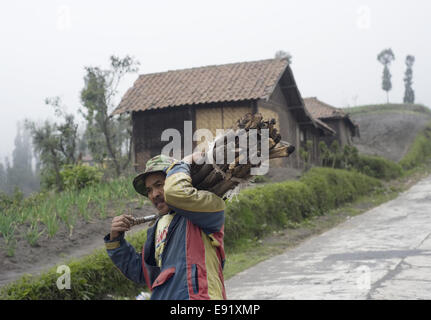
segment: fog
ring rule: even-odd
[[[45,97],[60,96],[70,112],[76,112],[80,105],[79,94],[83,86],[84,66],[108,66],[110,55],[131,55],[141,62],[140,74],[201,66],[272,58],[277,50],[288,51],[293,57],[292,69],[302,96],[316,96],[321,100],[338,107],[386,102],[386,94],[381,88],[382,65],[376,59],[379,52],[386,48],[392,48],[396,58],[390,67],[393,87],[389,94],[390,101],[400,103],[404,93],[405,55],[414,55],[416,59],[413,69],[413,86],[417,102],[431,107],[431,91],[428,84],[428,74],[431,69],[431,46],[429,41],[431,26],[431,2],[423,0],[397,1],[340,1],[202,1],[76,1],[21,1],[0,3],[0,37],[1,41],[0,104],[0,162],[12,153],[16,131],[16,122],[28,118],[42,120],[54,114],[44,103]],[[121,86],[119,97],[132,85],[137,75],[125,78]]]

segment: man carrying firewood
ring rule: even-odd
[[[223,268],[225,257],[223,244],[224,230],[224,215],[225,203],[220,197],[208,191],[198,190],[192,186],[192,180],[190,174],[190,166],[193,161],[197,162],[201,156],[195,153],[180,161],[161,155],[154,157],[147,162],[145,171],[134,179],[133,184],[137,192],[148,197],[156,208],[159,216],[154,225],[147,230],[147,239],[141,254],[136,253],[135,249],[124,239],[124,233],[129,230],[133,224],[133,217],[125,214],[116,217],[112,220],[111,231],[104,239],[108,255],[119,270],[129,279],[139,284],[146,284],[152,292],[151,299],[155,300],[162,299],[185,300],[208,299],[226,299],[223,275]]]

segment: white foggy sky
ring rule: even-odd
[[[390,102],[402,102],[404,87],[403,79],[405,67],[404,61],[407,54],[412,54],[417,58],[413,70],[416,102],[431,106],[431,91],[427,82],[431,66],[431,46],[430,42],[431,20],[431,2],[426,0],[395,1],[391,0],[357,1],[353,0],[249,1],[109,1],[3,1],[0,5],[0,109],[0,162],[7,156],[11,157],[16,131],[16,122],[28,118],[41,121],[54,115],[44,103],[45,97],[60,96],[70,112],[76,112],[79,106],[79,93],[83,86],[84,66],[108,67],[109,55],[132,55],[141,62],[140,74],[201,66],[272,58],[277,50],[285,50],[293,55],[292,69],[302,97],[314,96],[337,107],[359,104],[385,103],[386,97],[381,87],[382,66],[375,58],[382,49],[391,47],[397,57],[391,67],[393,89],[390,93]],[[120,97],[132,83],[138,75],[132,75],[123,82]]]

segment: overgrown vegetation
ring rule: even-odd
[[[399,163],[405,170],[411,169],[417,166],[422,163],[431,156],[431,122],[421,133],[417,135],[414,141],[410,147],[407,153]]]
[[[304,165],[304,169],[307,170],[311,167],[311,159],[313,147],[313,142],[310,140],[308,140],[305,145],[306,146],[300,147],[298,151],[301,159]]]
[[[101,298],[108,292],[114,292],[120,295],[128,296],[132,296],[144,288],[130,281],[126,281],[123,275],[113,266],[112,262],[107,255],[105,249],[97,249],[92,254],[80,259],[73,259],[65,263],[71,270],[71,285],[70,289],[59,290],[57,286],[57,280],[61,274],[57,272],[57,267],[54,267],[37,277],[29,275],[23,276],[18,280],[0,289],[0,299],[29,300],[66,300],[75,299],[84,300]],[[138,249],[146,239],[146,232],[139,232],[127,237],[128,241]]]
[[[389,180],[397,178],[401,176],[403,172],[402,167],[398,164],[394,162],[378,156],[371,156],[359,154],[358,150],[353,146],[346,145],[342,150],[340,147],[336,139],[331,145],[329,149],[323,141],[319,144],[321,159],[321,165],[327,167],[351,170],[356,171],[374,178]]]
[[[403,172],[402,167],[398,164],[394,162],[378,156],[359,155],[357,162],[353,164],[353,168],[366,175],[380,179],[389,180],[397,178],[401,176]]]
[[[369,114],[376,113],[396,112],[401,113],[419,113],[424,114],[431,117],[431,110],[427,107],[423,105],[419,104],[398,104],[392,103],[390,104],[370,105],[366,105],[354,107],[344,108],[342,110],[350,115],[357,115],[365,113]]]
[[[45,189],[55,189],[61,192],[64,187],[60,172],[63,166],[76,164],[79,141],[78,131],[78,127],[73,114],[66,113],[59,97],[45,99],[46,104],[53,107],[59,122],[51,122],[47,120],[42,124],[26,119],[26,127],[31,133],[34,150],[40,160],[41,174],[41,183]]]
[[[129,114],[124,114],[112,117],[111,114],[115,106],[115,99],[120,81],[126,74],[138,72],[139,62],[127,55],[122,59],[115,56],[110,56],[110,68],[105,70],[98,67],[85,67],[86,74],[84,78],[85,85],[81,92],[81,99],[83,107],[80,111],[86,121],[86,131],[84,136],[88,149],[95,160],[100,163],[104,162],[108,156],[114,173],[118,177],[125,170],[130,163],[131,159],[131,118]]]
[[[103,171],[98,167],[94,167],[82,165],[77,165],[73,166],[71,165],[63,166],[63,170],[60,172],[61,178],[66,189],[71,190],[80,190],[86,187],[100,183],[103,175]]]
[[[125,210],[127,201],[136,200],[136,193],[130,181],[131,177],[122,177],[97,184],[100,178],[100,172],[94,168],[80,166],[67,169],[65,174],[65,185],[69,187],[61,193],[49,192],[36,193],[25,199],[18,189],[12,196],[0,193],[0,235],[3,239],[5,248],[9,256],[14,256],[16,242],[19,237],[26,239],[30,245],[36,245],[39,237],[45,233],[50,239],[55,236],[61,225],[65,226],[69,232],[69,236],[72,236],[74,227],[78,219],[89,221],[95,219],[103,219],[107,217],[107,207],[119,213]],[[141,197],[140,200],[142,205],[146,202],[147,198]],[[71,170],[74,174],[67,170]]]

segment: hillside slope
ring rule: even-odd
[[[398,161],[405,155],[416,136],[431,120],[431,110],[425,106],[419,105],[391,104],[373,105],[345,108],[344,111],[349,114],[352,120],[359,125],[360,136],[353,139],[354,145],[358,148],[359,152],[364,154],[381,156],[393,161]]]

